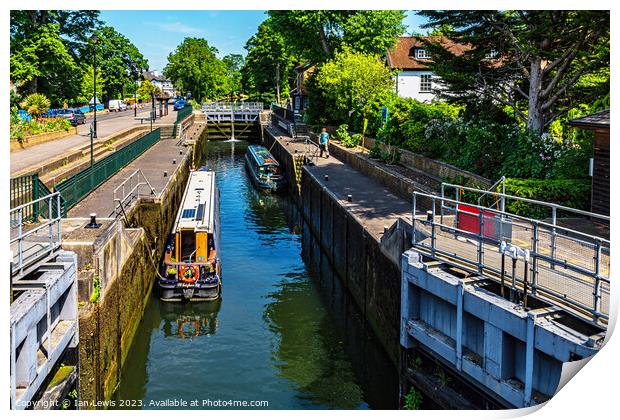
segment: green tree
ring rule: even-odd
[[[52,103],[61,104],[64,100],[75,97],[79,92],[79,82],[81,78],[81,73],[78,66],[61,39],[58,24],[44,24],[37,27],[36,31],[19,43],[19,48],[11,51],[10,62],[10,71],[11,79],[16,85],[21,93],[44,93],[51,99]]]
[[[451,40],[470,47],[461,55],[457,56],[437,42],[428,42],[428,47],[434,57],[432,66],[446,89],[442,94],[447,98],[455,101],[479,104],[483,102],[509,106],[528,129],[538,133],[545,131],[554,120],[584,102],[591,102],[609,92],[609,11],[576,11],[547,10],[543,11],[425,11],[419,13],[429,19],[427,28],[454,28],[450,33]]]
[[[79,94],[82,75],[76,63],[79,56],[79,47],[85,43],[92,32],[99,26],[98,11],[22,10],[11,10],[10,15],[11,78],[21,94],[36,92],[47,94],[53,104],[59,104]]]
[[[349,45],[353,50],[373,54],[382,54],[395,43],[395,38],[403,33],[405,28],[402,22],[405,17],[404,11],[342,11],[320,10],[291,10],[287,11],[269,11],[268,13],[273,22],[274,27],[284,36],[286,44],[290,46],[296,55],[313,63],[320,63],[331,57],[344,44]]]
[[[143,80],[138,88],[137,92],[139,96],[142,100],[150,100],[153,94],[157,95],[157,87],[152,84],[148,79],[144,79],[146,80]]]
[[[393,88],[393,82],[390,71],[384,64],[383,60],[375,55],[355,52],[345,46],[341,51],[335,53],[334,58],[328,61],[319,68],[315,76],[311,79],[310,106],[309,112],[310,118],[316,121],[322,116],[329,119],[319,122],[343,122],[348,120],[353,112],[367,113],[369,104]]]
[[[208,44],[207,39],[187,37],[168,57],[168,63],[164,69],[164,75],[172,81],[181,91],[191,93],[192,98],[199,101],[217,99],[228,93],[226,88],[227,82],[227,73],[225,64],[216,55],[219,51]]]
[[[91,43],[84,45],[82,52],[82,58],[91,65],[93,64],[93,54],[96,50],[96,63],[97,69],[101,71],[105,81],[97,81],[98,86],[105,86],[100,91],[101,97],[107,99],[105,100],[123,98],[125,93],[124,88],[125,85],[138,79],[143,70],[148,69],[148,62],[139,51],[137,47],[126,37],[118,32],[113,28],[109,26],[105,26],[95,32],[98,39],[95,45]]]
[[[78,98],[78,102],[84,103],[89,102],[91,98],[93,98],[94,87],[93,68],[92,66],[88,66],[84,69],[80,95]],[[101,103],[101,98],[107,96],[106,85],[106,80],[105,76],[100,68],[97,68],[97,74],[96,78],[97,84],[97,97]]]
[[[242,89],[241,78],[241,70],[244,65],[244,57],[240,54],[228,54],[221,59],[226,67],[226,71],[228,79],[228,89],[231,97],[240,93]]]
[[[274,97],[279,103],[282,97],[287,97],[289,90],[289,81],[293,78],[294,58],[282,34],[275,29],[270,18],[259,25],[257,32],[247,41],[245,48],[248,52],[242,72],[242,83],[245,90],[261,99],[266,95]]]
[[[20,105],[24,109],[31,115],[35,118],[37,118],[48,111],[50,107],[50,101],[44,94],[34,93],[27,96]]]

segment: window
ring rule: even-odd
[[[432,90],[432,86],[431,75],[421,75],[420,78],[420,92],[431,92]]]
[[[427,50],[418,48],[417,50],[416,48],[416,55],[415,55],[417,59],[429,59],[431,58],[430,54]]]
[[[493,49],[491,51],[486,53],[485,56],[486,59],[495,59],[499,56],[499,52]]]

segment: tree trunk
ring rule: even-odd
[[[277,102],[279,105],[281,101],[280,98],[280,63],[278,62],[276,66],[276,96]]]
[[[544,115],[542,108],[543,100],[540,96],[542,91],[543,73],[542,63],[540,57],[536,57],[532,59],[531,64],[529,86],[528,113],[527,121],[526,125],[528,129],[540,134],[543,130],[545,125]]]
[[[320,28],[319,33],[322,46],[322,47],[328,58],[331,57],[331,52],[327,43],[326,37],[323,25],[321,25]]]

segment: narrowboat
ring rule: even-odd
[[[216,300],[221,294],[221,264],[219,242],[220,237],[219,214],[219,193],[215,181],[215,173],[204,168],[192,170],[182,199],[181,206],[177,214],[173,230],[164,253],[163,268],[159,282],[162,301],[195,301]]]
[[[280,165],[272,155],[265,147],[258,145],[250,145],[245,155],[245,165],[252,180],[259,189],[266,190],[273,192],[279,192],[283,191],[287,181],[280,171]]]

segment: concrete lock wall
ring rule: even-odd
[[[302,172],[301,205],[303,215],[314,237],[316,237],[329,260],[347,288],[392,361],[397,366],[400,308],[400,273],[398,265],[383,253],[379,239],[367,232],[358,219],[347,211],[329,191],[323,189],[311,173],[305,167]]]
[[[125,228],[123,219],[116,220],[94,245],[96,271],[100,279],[101,289],[99,302],[87,304],[80,313],[80,399],[90,401],[103,401],[111,398],[121,378],[121,372],[148,299],[152,291],[158,262],[163,254],[166,241],[175,219],[177,210],[188,178],[191,154],[187,155],[159,198],[139,198],[128,211],[127,224],[136,228]]]

